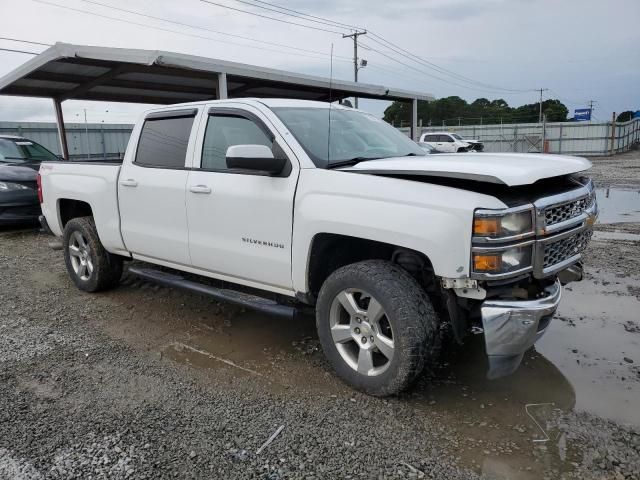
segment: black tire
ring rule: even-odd
[[[106,251],[102,245],[98,236],[93,217],[79,217],[69,221],[64,228],[63,241],[63,248],[66,267],[70,277],[77,287],[81,290],[89,292],[95,292],[109,289],[118,285],[123,272],[123,259]],[[92,269],[90,273],[86,269],[84,279],[74,268],[70,246],[74,243],[74,235],[78,231],[86,241],[87,248],[87,259],[91,261]]]
[[[468,149],[464,147],[461,147],[457,149],[457,153],[464,153],[468,151]]]
[[[342,267],[331,274],[323,284],[319,293],[316,308],[316,320],[320,342],[327,359],[340,378],[354,388],[374,396],[386,396],[398,393],[409,387],[426,365],[436,361],[440,344],[439,320],[426,293],[409,273],[397,265],[384,260],[367,260]],[[337,296],[347,289],[362,289],[376,299],[383,308],[393,333],[394,352],[387,368],[381,373],[371,377],[358,372],[341,356],[332,337],[330,316],[333,303]]]

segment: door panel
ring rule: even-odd
[[[193,266],[216,273],[228,275],[284,288],[291,288],[291,253],[292,207],[296,178],[293,174],[286,178],[202,171],[190,171],[188,182],[189,186],[201,185],[211,189],[210,195],[187,192],[187,208],[189,223],[189,243]]]
[[[202,160],[195,160],[196,166],[201,165],[208,170],[193,169],[188,176],[186,198],[191,259],[194,267],[217,273],[287,289],[292,289],[291,266],[291,244],[293,220],[293,203],[299,167],[293,153],[272,128],[267,127],[268,121],[259,110],[244,105],[242,109],[227,108],[214,110],[207,118],[203,117],[198,138],[198,152],[202,152]],[[270,176],[247,171],[242,173],[227,169],[225,157],[227,147],[239,144],[260,144],[270,146],[275,155],[285,155],[290,160],[282,176]]]
[[[135,255],[145,256],[183,265],[190,265],[186,205],[186,188],[189,171],[185,168],[191,165],[195,136],[192,132],[197,110],[191,110],[184,115],[183,111],[163,112],[150,115],[142,126],[139,140],[134,152],[128,151],[118,181],[118,189],[122,235],[126,248]]]
[[[190,263],[188,249],[188,232],[185,202],[185,188],[188,176],[188,170],[169,170],[157,168],[147,168],[130,165],[122,170],[118,187],[121,216],[121,229],[126,249],[133,253],[187,265]],[[130,180],[137,182],[137,186],[133,187],[123,185]]]

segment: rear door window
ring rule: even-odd
[[[144,166],[167,168],[184,168],[189,140],[196,112],[187,115],[153,118],[147,118],[142,129],[136,154],[135,163]]]

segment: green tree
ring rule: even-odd
[[[617,122],[625,122],[631,120],[633,117],[634,112],[632,111],[624,111],[617,116],[616,121]]]
[[[530,123],[538,121],[539,111],[539,103],[533,103],[513,108],[503,99],[490,100],[486,98],[478,98],[469,104],[463,99],[457,96],[451,96],[438,99],[431,102],[418,101],[418,119],[422,121],[422,125],[442,125],[443,121],[448,125],[456,125],[460,117],[460,124],[471,125],[497,123],[503,122],[508,123]],[[409,124],[411,119],[411,104],[404,102],[394,102],[384,111],[384,119],[397,126]],[[546,116],[548,121],[567,121],[568,109],[558,100],[550,99],[543,102],[543,112]]]

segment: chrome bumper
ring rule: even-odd
[[[514,372],[520,364],[524,354],[545,332],[560,302],[562,289],[559,279],[545,289],[546,296],[533,300],[486,300],[481,307],[481,312],[486,348],[489,364],[488,378],[493,379],[508,375]]]

